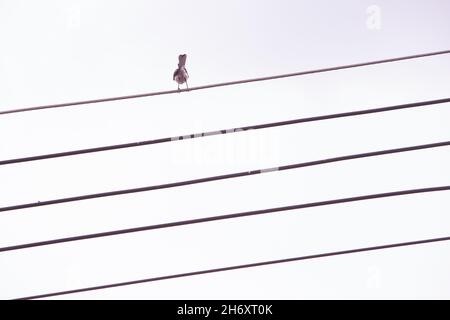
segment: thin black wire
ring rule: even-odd
[[[441,55],[450,53],[450,50],[445,50],[443,51],[433,52],[413,55],[366,62],[340,66],[304,71],[279,75],[262,77],[250,79],[227,82],[200,86],[187,89],[163,91],[148,93],[116,97],[98,99],[64,103],[31,107],[25,108],[15,109],[0,111],[0,115],[31,111],[46,109],[66,107],[71,106],[82,105],[113,101],[140,98],[161,95],[173,94],[186,91],[190,91],[206,89],[217,87],[227,86],[253,82],[264,81],[284,78],[319,73],[327,72],[366,66],[386,63],[432,56]]]
[[[347,117],[398,110],[403,109],[420,107],[432,105],[437,105],[450,102],[450,98],[442,98],[444,99],[431,100],[384,107],[347,112],[304,118],[248,126],[237,128],[213,131],[191,134],[180,136],[169,137],[143,141],[99,147],[84,149],[56,153],[5,160],[0,160],[0,165],[5,165],[55,158],[91,153],[134,147],[164,143],[197,138],[245,131],[262,129],[283,126],[309,122],[319,121]]]
[[[450,186],[435,187],[416,189],[366,195],[315,202],[292,205],[237,213],[200,218],[140,227],[110,231],[63,238],[11,246],[1,247],[0,252],[14,251],[29,248],[51,245],[84,240],[125,234],[139,232],[176,227],[194,224],[205,223],[215,221],[240,218],[258,215],[262,215],[277,212],[281,212],[315,207],[332,205],[360,201],[376,199],[389,197],[400,196],[423,193],[446,191],[450,190]]]
[[[358,253],[379,250],[425,244],[447,241],[450,240],[450,236],[447,237],[435,238],[389,244],[338,251],[328,252],[311,255],[275,260],[266,261],[254,263],[238,265],[212,269],[183,273],[169,275],[136,280],[103,285],[56,292],[49,293],[19,298],[16,300],[27,300],[45,298],[70,294],[106,289],[117,287],[160,281],[194,276],[228,271],[251,268],[278,264],[329,257],[334,256]]]
[[[325,164],[329,163],[356,159],[383,155],[397,153],[449,146],[450,141],[446,141],[436,143],[399,148],[350,155],[330,158],[276,167],[246,171],[222,175],[208,177],[150,186],[120,190],[98,193],[57,199],[28,203],[4,207],[0,207],[0,212],[10,211],[50,205],[100,198],[149,191],[172,188],[215,181],[235,178],[255,175],[269,172],[289,170],[299,168]]]

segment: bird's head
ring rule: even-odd
[[[178,67],[180,68],[185,66],[187,55],[185,54],[180,54],[179,56],[179,60]]]

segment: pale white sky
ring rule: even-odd
[[[174,89],[172,78],[179,53],[188,53],[189,86],[243,79],[450,49],[450,1],[235,1],[62,1],[0,0],[0,110],[63,102]],[[279,213],[0,253],[0,299],[5,299],[191,271],[347,249],[450,235],[450,197],[447,191]],[[433,57],[321,74],[140,99],[0,116],[0,160],[32,155],[136,141],[447,97],[450,93],[450,55]],[[0,167],[0,206],[164,183],[358,153],[450,140],[450,103],[435,106],[298,125]],[[0,247],[4,246],[103,231],[352,196],[450,184],[449,147],[358,160],[171,189],[0,213]],[[355,298],[450,298],[450,243],[437,243],[192,277],[63,296],[64,299],[181,299],[254,298],[268,299]],[[379,9],[379,20],[373,20],[373,8]]]

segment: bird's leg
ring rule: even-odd
[[[178,83],[178,92],[180,92],[180,85]]]
[[[187,91],[189,91],[189,88],[187,80],[186,79],[186,83]]]

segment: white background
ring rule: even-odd
[[[449,49],[450,45],[450,1],[255,1],[112,1],[0,0],[0,110],[173,89],[172,75],[180,53],[186,53],[190,87],[220,82],[258,77]],[[0,298],[5,299],[151,277],[340,250],[450,235],[450,193],[438,192],[285,212],[0,253]],[[450,92],[450,56],[445,55],[341,71],[162,96],[0,116],[0,160],[70,150],[136,141],[448,97]],[[165,183],[359,153],[450,140],[450,103],[433,106],[254,131],[0,167],[0,207],[72,196]],[[446,185],[450,183],[450,151],[448,147],[357,160],[150,192],[0,213],[0,247],[4,246],[159,223],[382,192]],[[450,243],[437,243],[156,282],[58,297],[68,299],[200,299],[426,298],[450,299]]]

